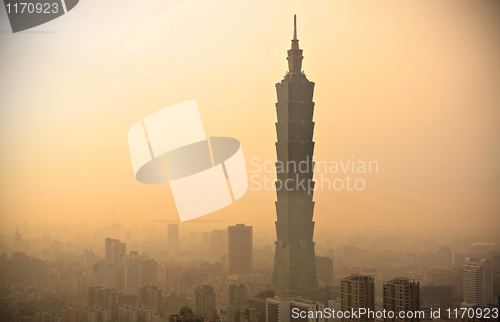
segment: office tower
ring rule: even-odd
[[[168,227],[168,237],[167,235],[168,241],[168,248],[169,252],[173,255],[179,251],[179,228],[178,224],[169,224]]]
[[[341,280],[341,311],[357,311],[361,308],[369,309],[375,312],[375,282],[373,276],[357,275],[351,275]],[[373,318],[369,318],[366,314],[362,317],[356,318],[342,318],[342,321],[348,322],[357,321],[373,321]]]
[[[325,308],[324,304],[319,302],[303,299],[299,296],[276,296],[275,298],[266,298],[266,322],[282,322],[305,321],[326,322],[326,320],[322,314],[315,315],[319,311],[323,312]],[[309,312],[314,312],[314,317],[309,317]]]
[[[228,265],[229,275],[236,274],[248,274],[252,273],[252,263],[253,259],[252,254],[252,227],[242,224],[238,224],[235,226],[228,226]]]
[[[313,237],[314,226],[313,217],[314,204],[313,200],[313,171],[312,160],[314,147],[313,136],[314,123],[312,122],[314,105],[313,98],[314,83],[309,81],[301,70],[303,56],[302,51],[299,47],[296,30],[296,21],[294,16],[294,34],[291,47],[287,57],[289,69],[282,81],[276,84],[277,97],[278,101],[276,105],[277,117],[276,129],[277,133],[276,149],[278,162],[276,163],[277,179],[276,185],[277,195],[276,208],[277,216],[276,227],[277,237],[273,276],[273,287],[277,296],[292,295],[299,295],[305,298],[314,299],[318,298],[318,285]]]
[[[333,260],[329,257],[317,256],[316,258],[316,262],[318,277],[318,279],[328,285],[334,284],[333,283]]]
[[[142,284],[140,285],[152,283],[150,284],[155,284],[157,283],[157,279],[158,263],[153,259],[147,259],[149,260],[145,260],[141,261],[141,275],[140,284]]]
[[[108,262],[104,260],[99,260],[93,267],[93,285],[100,285],[104,287],[116,287],[116,277],[113,263]]]
[[[461,307],[478,306],[486,306],[494,302],[493,295],[493,267],[492,263],[489,259],[473,258],[466,258],[463,271],[463,281],[464,301]]]
[[[210,235],[211,242],[210,245],[210,254],[213,260],[215,261],[219,261],[223,255],[227,254],[227,232],[223,230],[213,230]]]
[[[242,284],[238,284],[240,285],[229,285],[229,302],[230,304],[239,305],[246,305],[247,303],[247,288]]]
[[[412,318],[399,318],[399,312],[410,312],[408,311],[417,312],[420,308],[420,285],[418,280],[412,280],[404,278],[396,278],[383,284],[383,308],[387,311],[395,312],[394,318],[384,318],[384,321],[416,321],[416,322],[420,321],[420,317],[417,315]]]
[[[216,312],[216,295],[214,290],[212,286],[208,285],[204,285],[199,287],[195,290],[195,304],[196,312],[201,315],[210,320]]]
[[[135,259],[129,259],[126,263],[124,267],[124,290],[126,294],[135,294],[137,289],[140,285],[141,265],[139,261]]]

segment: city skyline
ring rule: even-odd
[[[139,6],[118,0],[104,1],[97,16],[89,2],[72,12],[73,25],[63,18],[43,25],[56,31],[37,30],[13,35],[0,32],[0,67],[7,72],[0,75],[0,165],[0,321],[27,322],[404,322],[472,322],[495,321],[500,312],[500,202],[500,122],[498,91],[500,80],[500,15],[500,2],[408,1],[391,0],[378,3],[344,0],[317,3],[291,2],[242,3],[225,0],[208,4],[197,0],[158,1]],[[169,185],[139,184],[131,170],[126,133],[132,124],[137,136],[129,136],[133,164],[155,159],[156,170],[172,169],[172,162],[154,146],[164,125],[148,126],[146,120],[155,119],[154,111],[191,99],[189,106],[197,132],[188,143],[206,142],[203,165],[218,167],[218,180],[192,180],[197,171],[178,177],[166,170],[166,179],[174,188],[177,181],[189,182],[181,190],[195,199],[175,199],[196,213],[219,187],[224,191],[225,208],[181,223]],[[212,151],[221,136],[236,137],[240,153],[238,181],[230,180],[236,164]],[[174,141],[191,133],[171,116],[162,119],[178,131],[167,131]],[[181,144],[164,148],[179,157],[174,164],[182,168],[191,161],[178,154]],[[245,166],[248,178],[247,193],[235,186],[242,183]],[[91,28],[77,27],[91,20]]]
[[[276,120],[274,84],[284,73],[283,53],[289,46],[291,16],[299,13],[303,45],[307,48],[307,76],[316,82],[315,101],[319,107],[314,118],[323,125],[315,130],[315,161],[377,160],[380,172],[360,176],[367,182],[364,191],[315,191],[315,220],[322,223],[317,229],[334,229],[338,224],[352,230],[412,228],[491,233],[499,224],[497,196],[500,190],[497,94],[499,37],[493,37],[498,23],[494,15],[497,6],[488,1],[475,4],[449,1],[437,2],[366,4],[360,1],[322,3],[314,5],[296,2],[283,7],[276,4],[249,4],[243,12],[243,4],[204,4],[198,7],[188,1],[173,7],[183,12],[193,12],[193,16],[175,15],[167,4],[159,5],[157,19],[150,19],[147,9],[134,16],[135,29],[120,29],[128,15],[97,18],[85,5],[71,12],[74,23],[92,20],[101,33],[96,38],[93,29],[76,29],[66,32],[64,17],[43,26],[58,32],[46,34],[1,35],[2,81],[0,136],[1,185],[0,206],[2,227],[12,227],[17,223],[67,222],[71,224],[108,218],[110,204],[116,203],[118,216],[125,222],[141,224],[151,220],[177,220],[178,216],[168,187],[146,187],[136,182],[130,169],[126,134],[131,125],[142,117],[167,106],[193,98],[197,98],[207,134],[235,137],[241,141],[249,171],[252,158],[261,158],[259,164],[275,161],[273,124]],[[272,226],[275,220],[274,191],[250,191],[238,202],[203,219],[222,220],[229,225],[244,222],[262,230]],[[91,50],[81,51],[76,39],[84,39]],[[18,88],[35,88],[40,89],[23,96]],[[109,10],[119,3],[112,0],[102,5]],[[346,178],[343,173],[330,175],[329,179]],[[119,2],[121,10],[132,10],[128,4]],[[32,51],[41,53],[35,60],[29,58]],[[359,226],[348,225],[350,220],[358,220]],[[61,53],[53,53],[50,48],[61,48]],[[198,55],[211,48],[202,60]],[[47,80],[46,68],[51,68],[51,76]],[[145,32],[148,27],[161,33]],[[28,69],[30,78],[22,76]]]

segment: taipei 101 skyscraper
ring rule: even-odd
[[[278,161],[276,165],[277,179],[276,187],[277,193],[276,209],[277,215],[276,228],[277,236],[273,276],[273,286],[276,296],[298,295],[311,300],[316,300],[318,296],[318,283],[313,236],[314,226],[313,217],[314,205],[312,189],[313,167],[312,159],[314,147],[313,136],[314,124],[312,120],[314,107],[313,97],[314,83],[309,81],[301,69],[303,57],[303,52],[299,47],[297,36],[296,16],[294,19],[294,31],[292,43],[287,57],[289,70],[282,81],[276,85],[278,103],[276,104],[277,118],[276,128],[277,134],[276,152]]]

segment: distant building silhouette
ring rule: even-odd
[[[318,278],[320,280],[328,285],[334,284],[333,283],[333,261],[330,257],[318,256],[316,258],[316,264],[317,268]]]
[[[252,252],[252,227],[242,224],[238,224],[235,226],[228,226],[228,269],[230,275],[237,274],[252,274],[252,268],[253,257]]]
[[[105,260],[113,263],[113,267],[115,272],[116,286],[119,290],[124,290],[124,274],[123,261],[126,254],[126,244],[121,242],[117,239],[105,238]]]
[[[147,259],[140,262],[141,268],[140,267],[141,272],[140,281],[141,285],[146,284],[157,284],[158,264],[154,259]]]
[[[168,227],[168,234],[167,239],[168,237],[168,242],[167,246],[170,253],[173,254],[177,253],[179,250],[179,228],[178,224],[169,224]]]
[[[213,230],[210,235],[210,254],[212,258],[216,261],[220,260],[223,255],[227,254],[227,232],[223,230]]]
[[[83,254],[82,255],[82,264],[84,268],[89,268],[93,266],[94,263],[95,265],[96,259],[96,254],[91,250],[85,249]]]
[[[453,285],[426,285],[421,287],[420,295],[422,304],[428,304],[433,309],[437,309],[439,308],[443,311],[454,307],[454,298],[453,293],[454,289]]]

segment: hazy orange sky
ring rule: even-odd
[[[67,221],[72,223],[109,217],[112,203],[116,202],[120,219],[140,224],[149,220],[175,220],[179,217],[168,185],[143,185],[134,179],[126,138],[130,127],[145,116],[170,105],[195,98],[208,136],[231,136],[241,141],[249,171],[251,158],[275,161],[275,83],[281,80],[287,68],[286,55],[292,36],[293,14],[297,13],[299,43],[304,52],[303,68],[308,78],[315,83],[315,160],[376,160],[380,172],[353,176],[364,178],[367,187],[362,191],[316,191],[315,219],[319,229],[346,227],[361,229],[389,227],[453,229],[486,232],[500,227],[500,6],[498,1],[429,1],[382,0],[300,1],[83,0],[71,12],[47,24],[12,35],[3,6],[0,10],[0,225],[15,222]],[[244,223],[264,229],[273,229],[275,218],[275,191],[248,191],[244,197],[230,206],[202,218],[213,220],[225,220],[227,224]],[[344,178],[345,174],[330,175],[331,179]]]

